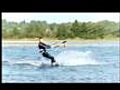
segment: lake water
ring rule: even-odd
[[[56,60],[60,65],[59,67],[41,67],[42,63],[48,64],[49,65],[51,61],[43,57],[42,56],[39,52],[37,45],[23,46],[25,45],[17,46],[10,46],[2,47],[2,83],[14,83],[12,82],[19,83],[120,83],[120,74],[119,76],[120,70],[119,50],[119,45],[120,44],[118,42],[110,43],[89,44],[85,44],[74,46],[67,47],[63,48],[64,47],[58,48],[53,48],[47,51],[54,56]],[[77,43],[69,43],[72,44],[79,44]]]

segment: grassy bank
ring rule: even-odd
[[[88,39],[89,40],[77,39],[66,39],[66,41],[69,42],[65,45],[68,46],[78,46],[86,44],[100,44],[108,42],[108,43],[111,42],[119,42],[119,38],[115,38],[117,39],[96,39],[92,40]],[[2,40],[2,44],[3,48],[5,46],[33,46],[33,45],[37,46],[38,42],[39,42],[38,39],[4,39]],[[60,42],[64,40],[50,39],[44,38],[44,39],[46,43],[53,42]],[[77,44],[72,44],[72,42],[74,43],[75,42],[79,43]]]
[[[120,38],[112,38],[98,39],[85,39],[87,40],[83,39],[76,38],[74,39],[63,39],[69,42],[93,42],[106,41],[110,42],[115,41],[119,41],[120,39]],[[23,42],[21,41],[25,42],[23,41],[34,42],[38,42],[38,39],[36,38],[32,39],[28,39],[27,38],[23,39],[2,39],[2,41],[8,42],[6,41],[11,42],[13,41],[14,42]],[[54,39],[44,38],[43,39],[47,42],[55,42],[64,41],[62,40]]]

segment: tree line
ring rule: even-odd
[[[72,39],[76,38],[87,39],[102,39],[107,37],[107,36],[115,38],[120,36],[119,33],[119,23],[113,22],[114,21],[109,21],[105,20],[97,22],[80,22],[77,20],[73,21],[75,22],[61,23],[59,24],[55,23],[49,24],[45,21],[34,21],[34,20],[28,23],[28,22],[23,21],[18,23],[16,22],[9,22],[4,19],[3,21],[2,19],[2,38],[7,39],[16,39],[31,38],[35,38],[41,36],[46,38],[67,39],[71,38]]]

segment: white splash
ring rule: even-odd
[[[97,64],[99,63],[95,60],[94,56],[93,56],[91,51],[82,52],[71,50],[66,50],[68,51],[64,51],[59,54],[55,57],[58,63],[62,65],[70,65],[68,66],[74,65],[78,65],[91,64]]]

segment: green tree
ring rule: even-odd
[[[80,28],[79,24],[77,20],[74,20],[76,21],[72,24],[71,31],[73,34],[72,35],[73,39],[74,37],[78,37],[80,33],[80,31],[79,33]]]

